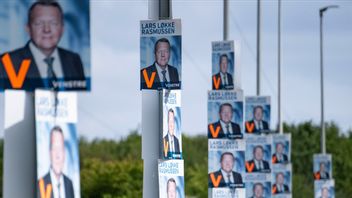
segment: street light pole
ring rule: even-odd
[[[281,0],[278,0],[278,126],[278,130],[280,134],[283,134],[283,127],[282,118],[281,99],[281,61]]]
[[[228,0],[224,0],[223,7],[223,39],[224,41],[228,40]]]
[[[259,96],[260,94],[260,76],[261,78],[260,71],[260,41],[261,23],[261,9],[260,0],[257,0],[257,76],[256,74],[257,82],[257,86],[256,95]]]
[[[324,78],[323,64],[323,16],[324,12],[328,10],[330,8],[338,8],[338,6],[336,5],[331,5],[322,8],[319,10],[320,22],[320,63],[321,91],[321,153],[325,154],[326,152],[326,138],[324,114],[324,81],[323,76]]]

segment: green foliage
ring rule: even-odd
[[[119,141],[109,140],[97,140],[91,141],[81,138],[80,143],[81,192],[83,198],[121,198],[142,197],[143,181],[143,162],[141,159],[141,137],[136,132],[132,132],[129,136]],[[310,122],[306,122],[298,125],[284,125],[285,131],[290,132],[292,136],[293,188],[293,197],[313,197],[314,184],[312,171],[313,163],[313,153],[320,153],[320,128]],[[185,192],[188,197],[197,197],[202,198],[207,197],[207,189],[208,157],[207,150],[208,144],[206,136],[190,136],[184,135],[182,140],[183,144],[183,153],[185,164]],[[333,176],[335,180],[336,190],[336,197],[349,197],[352,193],[352,173],[352,142],[352,131],[342,134],[339,128],[333,123],[329,123],[326,126],[327,153],[333,154]],[[0,139],[0,184],[2,185],[3,158],[1,154],[3,149],[3,141]],[[2,187],[0,190],[0,197],[2,197]]]

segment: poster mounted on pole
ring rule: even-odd
[[[313,159],[314,164],[313,165],[314,180],[325,180],[332,179],[332,155],[330,154],[314,154]]]
[[[80,180],[79,157],[78,137],[76,128],[77,118],[77,93],[44,91],[42,90],[35,90],[35,108],[36,130],[37,173],[37,198],[58,197],[80,197]]]
[[[335,198],[335,190],[334,186],[335,184],[334,180],[321,180],[317,181],[318,180],[314,181],[314,197],[317,198]]]
[[[272,161],[273,165],[278,164],[286,164],[291,162],[291,134],[287,133],[289,134],[273,134],[272,137],[273,141],[272,146]]]
[[[181,19],[174,19],[172,20],[144,20],[140,22],[140,84],[140,89],[154,89],[159,90],[164,88],[167,89],[181,89],[182,75],[182,63],[181,54],[182,56],[181,47]]]
[[[246,148],[245,161],[246,171],[248,174],[255,173],[270,173],[272,168],[271,155],[272,136],[268,135],[266,136],[247,136],[246,139]]]
[[[259,134],[265,132],[269,132],[270,130],[270,114],[271,110],[270,105],[270,96],[247,96],[245,99],[245,130],[246,134]]]
[[[10,1],[0,1],[0,14],[1,18],[0,23],[1,30],[0,37],[0,91],[7,89],[19,89],[29,91],[33,91],[38,88],[52,89],[57,90],[91,90],[91,84],[90,36],[90,16],[89,5],[90,1],[38,1],[30,0],[26,1],[18,0],[12,0]]]
[[[272,173],[272,187],[271,191],[272,193],[272,197],[279,198],[288,198],[292,197],[292,165],[290,164],[278,164],[274,166]]]
[[[172,198],[183,198],[185,197],[184,188],[184,161],[182,160],[159,160],[158,164],[159,178],[159,197]]]
[[[255,197],[262,198],[260,197],[270,198],[271,196],[271,174],[255,173],[253,174],[246,174],[245,178],[246,194],[246,198],[251,198]]]
[[[208,139],[239,139],[243,138],[243,90],[229,91],[208,91]]]

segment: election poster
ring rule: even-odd
[[[47,89],[52,89],[57,91],[68,90],[91,90],[90,29],[90,18],[89,1],[60,1],[12,0],[10,1],[0,1],[0,25],[1,29],[0,34],[0,91],[7,89],[20,89],[28,91],[33,91],[38,88]]]
[[[247,136],[246,139],[246,146],[245,161],[246,172],[249,173],[270,173],[272,168],[271,155],[272,136],[270,135],[266,135],[268,136]]]
[[[272,146],[272,163],[275,164],[285,164],[290,163],[291,159],[291,134],[287,133],[289,134],[273,134],[272,137],[273,141]]]
[[[333,180],[319,180],[314,182],[314,197],[317,198],[335,198],[335,188],[334,190],[335,181]]]
[[[77,93],[61,92],[56,92],[41,90],[35,90],[35,108],[36,130],[37,176],[36,181],[37,197],[40,198],[54,197],[52,198],[63,197],[80,197],[80,180],[79,157],[78,137],[76,125],[77,121]]]
[[[210,192],[208,196],[210,198],[245,198],[246,193],[245,188],[213,188],[208,190],[210,191]]]
[[[219,41],[215,42],[212,42],[212,89],[215,90],[229,90],[234,89],[235,85],[235,74],[237,74],[237,70],[236,72],[235,69],[237,65],[235,65],[234,46],[234,41]]]
[[[246,134],[259,134],[265,132],[269,132],[270,128],[270,111],[271,113],[270,104],[270,96],[249,96],[245,98],[245,130]]]
[[[292,197],[292,165],[290,164],[278,164],[274,166],[272,173],[272,188],[271,193],[272,191],[272,197],[279,198],[288,198]]]
[[[182,160],[159,160],[158,164],[159,182],[159,197],[162,198],[183,198],[185,197],[184,188],[184,161]]]
[[[172,20],[144,20],[140,22],[140,89],[155,89],[159,90],[164,88],[167,89],[181,89],[182,75],[182,56],[181,48],[182,50],[181,41],[181,19],[174,19]]]
[[[222,187],[230,188],[244,188],[243,175],[245,172],[245,140],[213,139],[208,139],[208,188],[224,188]]]
[[[160,134],[160,144],[159,148],[160,148],[161,159],[182,159],[182,145],[181,122],[181,90],[171,90],[163,89],[163,91],[159,93],[163,95],[159,98],[161,99],[162,113],[161,122],[162,134]]]
[[[314,179],[317,180],[325,180],[332,179],[332,158],[331,154],[314,154],[313,159],[313,167]]]
[[[239,89],[231,91],[226,91],[218,90],[208,91],[208,138],[215,139],[239,139],[243,138],[243,91]]]
[[[271,175],[269,174],[255,173],[253,174],[246,174],[244,179],[245,179],[246,198],[263,198],[261,197],[270,198],[271,196]]]

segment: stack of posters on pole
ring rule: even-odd
[[[160,90],[164,88],[167,89],[181,89],[182,76],[181,73],[182,68],[181,63],[181,19],[175,19],[173,20],[145,20],[140,22],[140,70],[140,83],[141,81],[140,89],[155,89]]]
[[[37,197],[43,198],[54,197],[80,197],[80,179],[78,142],[76,126],[77,120],[77,97],[76,93],[43,91],[44,90],[36,90],[35,97],[36,138],[37,162]]]
[[[267,132],[266,133],[270,131],[270,96],[249,96],[245,98],[245,133],[248,134],[259,134],[265,132]]]
[[[235,88],[235,84],[239,71],[238,73],[236,69],[238,64],[235,64],[235,60],[234,51],[234,41],[219,41],[215,42],[212,42],[212,90],[231,90]]]
[[[0,39],[0,91],[7,89],[20,89],[28,91],[33,91],[38,88],[60,90],[90,90],[91,85],[90,37],[90,18],[89,5],[90,1],[57,1],[11,0],[11,1],[0,1],[0,14],[1,18],[0,23],[1,30]],[[43,34],[43,28],[47,28],[44,37]]]
[[[182,145],[181,122],[181,90],[168,90],[164,89],[161,93],[160,91],[161,97],[160,96],[161,101],[161,108],[162,106],[161,121],[160,120],[161,125],[160,143],[160,159],[182,159]]]
[[[183,198],[185,197],[184,192],[184,164],[183,160],[159,160],[159,164],[158,168],[159,174],[159,197],[162,198]]]
[[[334,181],[332,175],[332,155],[330,154],[314,154],[313,159],[313,167],[314,185],[315,190],[314,190],[316,198],[320,197],[327,198],[333,198],[335,197],[334,188]]]
[[[243,94],[242,90],[238,90],[234,91],[208,91],[208,139],[236,139],[243,138]]]
[[[221,197],[221,195],[227,195],[224,197],[235,197],[235,195],[240,197],[244,197],[245,193],[243,178],[245,171],[245,140],[218,139],[208,139],[208,186],[212,191],[213,197]]]

